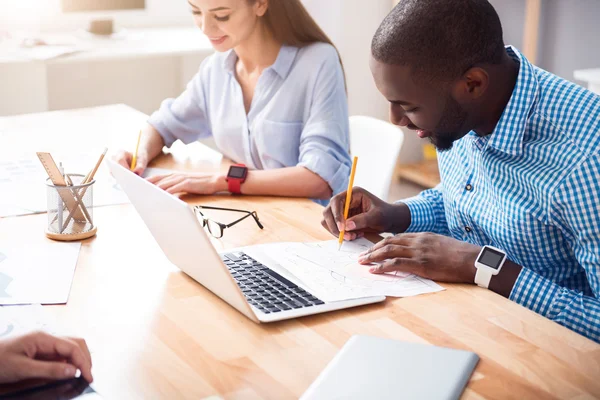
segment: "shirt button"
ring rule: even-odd
[[[468,233],[472,231],[472,229],[470,227],[466,226],[465,229],[466,232]]]
[[[471,191],[473,190],[473,186],[471,184],[467,184],[465,188],[467,191]]]

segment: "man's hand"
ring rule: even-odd
[[[78,368],[85,380],[91,383],[93,379],[91,372],[92,363],[90,354],[84,339],[58,338],[43,332],[37,332],[8,340],[0,341],[0,384],[7,383],[12,383],[28,379],[43,379],[62,380],[75,377]]]
[[[351,202],[347,221],[345,221],[343,216],[346,197],[346,192],[341,193],[333,197],[323,213],[322,226],[335,236],[339,236],[340,230],[345,229],[344,240],[353,240],[364,235],[365,233],[400,232],[406,230],[410,224],[410,212],[407,206],[403,204],[390,204],[378,198],[367,191],[359,187],[355,187],[352,192]]]
[[[180,172],[166,175],[158,175],[147,178],[147,180],[164,190],[172,194],[179,193],[184,193],[205,195],[209,195],[229,190],[225,177],[218,174],[194,173],[178,173]]]
[[[359,260],[360,264],[382,263],[371,267],[369,271],[376,274],[397,271],[410,273],[439,282],[474,283],[476,269],[474,265],[481,248],[475,245],[445,236],[431,233],[409,233],[387,238],[377,243],[370,249],[360,255]]]

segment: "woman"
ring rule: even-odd
[[[151,116],[142,134],[135,172],[141,174],[151,160],[161,153],[163,146],[171,146],[177,138],[187,144],[212,135],[218,148],[224,155],[248,168],[237,172],[241,175],[247,171],[245,181],[227,178],[226,174],[176,173],[148,178],[152,182],[171,193],[210,194],[227,191],[245,194],[308,197],[327,202],[332,195],[346,189],[350,165],[348,115],[343,68],[335,47],[307,12],[299,0],[188,0],[196,23],[208,37],[217,52],[204,61],[198,73],[178,98],[165,100],[159,110]],[[115,157],[125,168],[130,165],[132,154],[123,151]]]

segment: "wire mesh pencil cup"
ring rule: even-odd
[[[95,235],[97,230],[93,220],[93,187],[95,180],[85,184],[83,182],[86,176],[79,174],[69,174],[65,176],[66,180],[72,182],[72,185],[66,186],[55,186],[49,178],[46,182],[47,188],[47,218],[46,236],[55,240],[68,241],[81,240]]]

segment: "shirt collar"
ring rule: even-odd
[[[535,73],[534,67],[517,49],[512,46],[505,46],[509,56],[520,63],[518,77],[511,97],[494,131],[489,137],[488,145],[508,154],[517,155],[521,152],[527,122],[535,107],[539,92],[539,85]]]
[[[297,54],[299,50],[297,47],[283,45],[280,50],[277,58],[274,64],[266,69],[271,69],[279,75],[282,79],[286,79],[292,67]],[[234,50],[229,50],[228,54],[224,57],[222,66],[226,72],[234,73],[236,64],[238,57]]]

